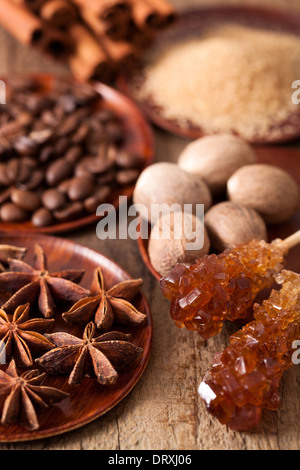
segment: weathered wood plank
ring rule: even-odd
[[[230,432],[210,418],[197,394],[198,385],[210,364],[215,353],[224,347],[227,343],[230,331],[227,326],[221,335],[205,343],[195,334],[177,329],[169,319],[168,302],[163,299],[157,282],[151,276],[142,263],[136,243],[132,241],[109,241],[101,242],[96,238],[95,227],[64,235],[73,240],[100,251],[118,262],[135,277],[142,276],[145,281],[144,290],[153,312],[154,328],[153,353],[147,369],[139,383],[127,398],[105,416],[79,430],[58,437],[26,444],[2,445],[0,449],[108,449],[112,450],[125,449],[129,450],[148,449],[180,449],[184,450],[201,449],[298,449],[300,445],[299,421],[300,417],[300,404],[298,391],[300,380],[300,369],[296,367],[286,373],[282,387],[283,405],[278,413],[266,413],[260,429],[254,433],[238,433]],[[43,58],[39,54],[19,45],[0,29],[0,74],[33,71],[46,71],[66,74],[66,67],[57,65]],[[175,161],[186,142],[160,131],[156,131],[157,152],[156,161],[164,160]],[[264,4],[272,6],[286,6],[290,9],[300,10],[299,0],[251,0],[242,2],[238,0],[224,0],[224,3],[237,4]],[[204,4],[202,0],[173,0],[174,4],[179,7]],[[207,4],[221,3],[221,0],[208,0]]]

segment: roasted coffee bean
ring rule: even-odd
[[[87,167],[86,163],[88,158],[94,158],[92,157],[85,157],[76,165],[75,170],[75,176],[78,177],[91,176],[91,173]]]
[[[44,208],[39,208],[32,216],[31,221],[34,226],[39,227],[45,227],[50,226],[54,223],[54,218],[52,214],[48,209]]]
[[[59,124],[59,120],[58,119],[51,110],[44,110],[40,118],[41,122],[43,122],[44,125],[50,126],[50,128],[54,128],[55,127]]]
[[[72,136],[72,143],[75,144],[79,144],[83,142],[84,140],[88,138],[90,131],[90,129],[88,125],[84,124],[82,124],[78,129],[76,133]]]
[[[62,209],[58,211],[54,211],[53,216],[60,222],[64,222],[73,220],[81,216],[84,208],[83,209],[83,204],[79,202],[74,202],[69,205],[64,209]]]
[[[29,110],[30,111],[34,114],[39,114],[46,109],[50,108],[52,104],[52,100],[48,97],[45,95],[36,94],[32,95],[28,95],[26,101],[26,105]]]
[[[63,180],[58,186],[57,189],[61,192],[65,194],[67,194],[68,191],[71,183],[72,181],[71,177],[70,179]]]
[[[12,147],[11,143],[9,141],[6,137],[2,136],[2,138],[0,135],[0,152],[1,154],[5,154],[11,151]]]
[[[42,182],[43,182],[44,178],[44,172],[45,171],[36,169],[31,174],[31,175],[27,181],[20,184],[19,182],[19,185],[20,189],[29,190],[33,190],[39,187]]]
[[[16,113],[15,117],[19,123],[20,124],[23,126],[30,126],[33,122],[33,118],[32,114],[26,111],[19,112],[21,111],[19,109]]]
[[[119,145],[119,144],[123,143],[124,137],[124,133],[122,128],[119,123],[113,122],[109,122],[106,126],[106,128],[105,129],[108,135],[113,142]]]
[[[100,186],[105,185],[112,184],[115,180],[116,174],[114,169],[111,170],[103,174],[99,177],[98,177],[97,181]]]
[[[15,222],[22,222],[28,219],[28,213],[18,206],[11,202],[7,202],[2,205],[0,209],[0,219],[4,222],[12,223]]]
[[[100,104],[102,97],[88,85],[74,84],[61,81],[54,81],[52,91],[45,93],[44,87],[34,80],[31,84],[21,80],[16,89],[9,86],[7,91],[8,103],[0,109],[0,209],[4,214],[4,219],[18,222],[32,218],[32,224],[40,227],[75,219],[85,214],[94,212],[99,204],[105,202],[117,184],[123,185],[130,184],[135,179],[134,170],[140,167],[140,161],[133,156],[121,151],[119,145],[123,140],[123,128],[114,111],[94,106]]]
[[[4,137],[9,138],[20,135],[23,131],[23,126],[17,121],[9,121],[1,126],[0,131],[0,137]]]
[[[102,155],[98,157],[86,157],[86,158],[82,160],[82,163],[85,167],[88,172],[92,174],[101,174],[106,172],[112,168],[114,164],[114,161],[109,159],[106,155]]]
[[[68,149],[70,145],[70,142],[68,138],[64,137],[62,138],[60,138],[56,143],[53,150],[55,155],[61,156],[65,155],[64,154]]]
[[[0,185],[3,186],[7,186],[8,184],[8,180],[6,170],[6,163],[0,163]]]
[[[40,206],[41,205],[39,197],[34,193],[34,192],[21,190],[14,188],[11,192],[11,201],[20,208],[28,212],[33,212],[37,210]]]
[[[93,132],[95,136],[95,141],[97,138],[98,142],[103,139],[104,141],[105,135],[105,128],[104,124],[100,121],[95,119],[91,119],[90,122],[89,121],[91,131]]]
[[[24,159],[25,160],[20,160],[19,170],[18,175],[18,180],[17,178],[18,183],[24,183],[27,181],[28,181],[32,174],[33,170],[33,166],[28,162]]]
[[[9,160],[6,165],[6,174],[9,181],[9,182],[13,183],[17,181],[19,173],[20,167],[20,160],[17,158],[13,158]]]
[[[44,191],[41,198],[43,205],[48,209],[52,211],[54,210],[58,210],[62,208],[66,205],[67,201],[66,195],[58,190],[56,189],[49,189],[45,191]]]
[[[60,158],[52,163],[48,168],[46,174],[46,179],[49,186],[54,186],[58,184],[62,181],[72,175],[73,167],[72,163],[63,158]]]
[[[111,192],[111,190],[110,186],[103,186],[95,191],[95,193],[84,201],[84,208],[87,212],[91,213],[95,213],[99,205],[103,203],[107,202],[109,196]]]
[[[12,189],[10,188],[8,188],[6,189],[0,193],[0,204],[1,204],[9,200],[10,200],[11,195],[11,191]]]
[[[73,201],[82,201],[88,197],[93,193],[94,189],[94,182],[92,177],[84,176],[80,177],[75,177],[71,182],[68,191],[68,195],[70,200]]]
[[[41,149],[41,150],[39,154],[39,158],[40,162],[45,163],[49,161],[54,155],[53,147],[50,145],[48,145]]]
[[[74,145],[69,149],[65,155],[65,159],[70,162],[73,163],[74,163],[78,162],[83,153],[83,150],[81,146],[79,145]]]
[[[93,102],[98,100],[99,102],[102,98],[101,95],[97,92],[91,87],[83,84],[79,85],[81,86],[74,86],[72,93],[77,103],[82,106],[87,105]]]
[[[58,99],[58,104],[65,113],[72,113],[76,110],[77,104],[73,97],[69,94],[65,94]]]
[[[120,151],[116,152],[116,154],[115,161],[118,166],[125,169],[130,169],[139,167],[142,163],[142,162],[141,158],[137,155],[132,153],[120,150]]]
[[[95,119],[99,120],[101,123],[106,124],[111,121],[114,121],[115,119],[115,115],[113,111],[108,109],[101,109],[103,110],[99,110],[96,114],[95,112]]]
[[[53,131],[50,129],[43,129],[39,131],[34,131],[29,134],[29,138],[33,141],[40,145],[44,144],[50,140],[53,135]]]
[[[60,122],[64,119],[65,115],[66,114],[64,109],[61,105],[57,104],[53,107],[52,112],[53,110],[53,114],[58,121],[59,122]]]
[[[65,118],[59,127],[58,131],[58,135],[62,136],[66,136],[72,133],[77,129],[78,125],[78,119],[76,115],[72,114],[71,115]]]
[[[136,170],[123,170],[116,173],[116,180],[119,185],[130,185],[136,182],[137,179],[139,175],[139,172]]]
[[[14,144],[14,148],[17,152],[18,154],[23,155],[34,155],[37,153],[38,147],[38,143],[31,138],[26,136],[22,136],[17,139]]]

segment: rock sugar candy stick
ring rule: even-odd
[[[289,271],[283,271],[277,278],[277,282],[282,285],[281,290],[272,292],[268,300],[254,306],[254,316],[255,320],[245,326],[239,331],[231,336],[230,345],[221,353],[216,355],[213,366],[205,376],[199,388],[199,394],[203,398],[210,413],[214,416],[223,424],[234,430],[245,431],[257,425],[260,420],[262,409],[275,410],[280,406],[280,396],[278,392],[278,388],[284,371],[293,366],[293,355],[297,351],[293,343],[300,340],[300,275]]]
[[[283,268],[285,256],[291,248],[300,242],[300,230],[286,240],[276,240],[269,244],[263,241],[254,241],[225,251],[218,255],[213,254],[202,257],[191,265],[177,264],[169,274],[161,280],[161,288],[164,295],[171,301],[170,312],[172,318],[178,327],[185,327],[190,330],[195,330],[205,339],[211,337],[220,332],[225,320],[233,321],[248,318],[248,309],[251,308],[259,292],[272,286],[277,275]]]

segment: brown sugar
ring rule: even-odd
[[[161,108],[161,112],[166,119],[178,121],[182,127],[188,127],[189,123],[201,128],[208,133],[235,131],[247,139],[259,138],[276,131],[276,126],[287,119],[290,115],[297,111],[297,107],[292,103],[292,82],[298,78],[300,51],[300,38],[294,35],[282,32],[258,29],[237,25],[213,26],[200,37],[187,39],[157,53],[151,60],[145,71],[145,80],[142,87],[136,91],[140,99],[149,99]]]

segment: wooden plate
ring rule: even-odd
[[[144,67],[155,53],[190,37],[200,36],[202,31],[211,23],[236,23],[271,30],[277,30],[300,35],[300,15],[269,8],[230,6],[218,7],[203,7],[181,13],[181,17],[175,25],[159,35],[158,39],[148,54],[144,58],[139,71],[130,76],[119,76],[118,81],[118,86],[120,90],[139,103],[139,105],[148,118],[157,126],[173,134],[192,139],[199,138],[206,134],[204,130],[191,124],[182,128],[178,121],[165,118],[160,107],[150,100],[137,100],[135,90],[143,87],[144,77]],[[262,138],[251,138],[251,143],[256,144],[277,143],[291,141],[300,136],[300,107],[294,106],[298,109],[279,125],[273,128],[279,134],[276,136],[266,135]],[[291,87],[291,96],[293,91]]]
[[[256,149],[258,156],[258,162],[265,163],[278,166],[292,175],[298,183],[300,189],[300,150],[290,149],[281,147],[261,147]],[[268,237],[270,241],[279,238],[283,239],[300,229],[300,208],[291,220],[284,224],[270,226],[268,230]],[[162,279],[151,263],[148,251],[148,240],[144,240],[139,236],[138,243],[141,256],[145,264],[154,277],[158,280]],[[287,258],[286,268],[300,273],[300,244],[298,246],[292,249]]]
[[[146,300],[141,293],[136,300],[135,304],[138,309],[147,315],[146,323],[141,326],[133,329],[117,325],[113,328],[118,331],[131,332],[131,342],[144,349],[143,353],[129,370],[120,373],[119,379],[115,385],[109,386],[102,386],[93,378],[84,378],[82,384],[77,387],[70,387],[67,383],[68,377],[49,376],[44,384],[59,388],[70,393],[70,397],[45,411],[39,414],[40,429],[30,432],[18,424],[5,427],[0,424],[0,442],[15,442],[33,440],[57,435],[80,427],[92,421],[106,413],[121,401],[133,388],[141,376],[149,360],[152,338],[152,317]],[[94,267],[101,266],[103,270],[105,279],[108,287],[124,280],[130,279],[129,275],[119,266],[99,253],[85,247],[66,240],[54,237],[36,234],[24,234],[6,233],[0,232],[0,243],[8,243],[29,248],[25,260],[32,264],[33,258],[33,248],[35,243],[39,243],[46,251],[50,272],[66,268],[85,269],[85,275],[80,285],[89,288],[92,279]],[[71,326],[62,320],[59,313],[55,317],[55,326],[54,331],[66,331],[79,336],[82,332],[82,328]]]
[[[141,168],[141,171],[153,162],[154,152],[154,140],[151,128],[136,105],[128,98],[117,91],[99,82],[94,82],[93,87],[103,96],[102,106],[106,109],[114,111],[121,121],[124,129],[125,139],[122,148],[132,153],[140,156],[144,163]],[[45,233],[52,234],[65,232],[77,229],[95,223],[100,218],[92,214],[72,221],[41,228],[34,227],[31,222],[15,224],[4,223],[0,222],[0,230],[21,230],[39,233]],[[113,194],[108,202],[118,209],[119,203],[119,196],[126,196],[131,199],[134,189],[134,185],[123,188]],[[34,78],[44,84],[46,90],[51,88],[51,84],[55,77],[48,75],[34,75]]]

